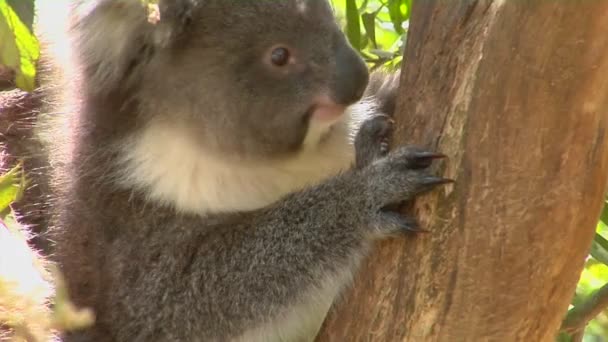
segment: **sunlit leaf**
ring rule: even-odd
[[[31,32],[33,29],[35,2],[34,0],[7,0],[8,4],[20,18],[21,21]]]
[[[27,91],[32,91],[35,85],[36,63],[39,57],[39,43],[25,24],[21,20],[6,0],[0,0],[0,64],[7,66],[16,72],[16,76],[15,81],[18,87]]]
[[[10,213],[10,205],[11,203],[20,199],[23,193],[26,184],[24,176],[19,165],[18,165],[0,177],[0,216],[4,217]]]
[[[371,0],[348,1],[344,0],[331,0],[332,6],[340,23],[344,28],[350,42],[359,52],[371,69],[382,67],[394,68],[400,66],[402,59],[405,37],[408,29],[401,29],[397,33],[388,7],[389,1]],[[393,8],[393,16],[397,16],[398,20],[397,25],[402,28],[407,28],[412,0],[399,0]],[[359,16],[355,19],[354,11],[349,11],[350,17],[346,15],[348,5],[349,10],[357,4]],[[398,15],[396,9],[401,13]]]
[[[600,220],[601,221],[605,224],[608,224],[608,202],[605,202],[604,205],[603,209],[601,213]]]
[[[359,14],[357,6],[355,0],[346,0],[346,18],[347,22],[346,27],[346,33],[349,41],[353,47],[357,50],[361,50],[361,28],[359,18]]]
[[[394,26],[395,31],[401,34],[405,32],[404,31],[401,25],[406,20],[407,10],[407,5],[405,8],[406,13],[403,12],[404,8],[402,0],[388,0],[388,7],[391,20]]]
[[[608,241],[600,235],[596,233],[590,252],[592,257],[606,265],[608,265]]]
[[[377,47],[375,32],[375,28],[376,28],[375,22],[376,14],[374,13],[364,13],[361,17],[368,38],[372,43],[374,47]]]

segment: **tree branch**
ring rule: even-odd
[[[396,109],[395,144],[416,144],[445,153],[450,158],[437,165],[439,174],[457,180],[455,184],[418,198],[414,204],[414,211],[422,226],[433,233],[382,241],[364,262],[353,286],[330,314],[318,341],[553,341],[570,303],[594,235],[608,178],[608,89],[608,40],[607,1],[502,1],[480,0],[450,1],[414,1]]]
[[[571,337],[571,342],[582,342],[584,337],[584,329],[582,330],[572,334]]]
[[[586,300],[582,303],[569,310],[562,324],[561,330],[571,334],[578,332],[584,329],[587,323],[608,307],[608,284],[606,284],[598,290]]]

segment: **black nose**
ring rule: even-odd
[[[334,100],[340,104],[349,105],[361,99],[369,80],[369,74],[368,69],[363,60],[359,55],[346,41],[342,34],[337,41],[335,47],[335,58],[336,65],[332,90]]]

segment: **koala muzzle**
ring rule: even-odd
[[[332,88],[332,97],[337,104],[348,105],[353,104],[361,98],[367,86],[369,79],[369,74],[368,69],[363,60],[353,48],[343,39],[336,47],[336,66]]]

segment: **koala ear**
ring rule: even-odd
[[[94,85],[95,92],[101,92],[118,87],[128,86],[143,73],[142,68],[155,50],[170,47],[183,37],[198,6],[199,0],[160,0],[158,5],[150,5],[146,8],[141,0],[97,0],[95,1],[80,1],[72,10],[72,31],[76,38],[78,54],[89,79],[89,83]]]
[[[157,28],[154,34],[154,42],[159,48],[169,47],[181,38],[187,31],[193,19],[194,13],[198,9],[200,0],[160,0],[157,6],[157,13],[151,18],[156,21]]]

